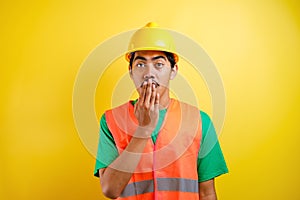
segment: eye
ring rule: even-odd
[[[164,63],[160,62],[156,63],[155,66],[156,68],[160,68],[164,67]]]
[[[145,67],[145,64],[143,63],[138,63],[137,62],[136,67],[140,68]]]

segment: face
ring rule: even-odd
[[[138,51],[134,53],[134,58],[132,64],[132,68],[130,72],[130,75],[140,95],[141,90],[141,86],[143,82],[149,80],[147,79],[152,79],[152,82],[156,83],[157,90],[161,97],[163,95],[168,95],[169,81],[175,77],[177,73],[177,64],[172,69],[170,63],[167,58],[164,52],[160,51]]]

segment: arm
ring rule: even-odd
[[[158,120],[159,106],[159,96],[156,92],[155,86],[150,81],[142,85],[141,94],[138,101],[135,105],[134,113],[139,123],[139,127],[138,127],[126,148],[107,168],[99,170],[100,177],[102,189],[104,195],[109,198],[118,198],[128,183],[140,160],[142,151],[143,152],[148,140],[151,136],[152,132],[156,125]]]
[[[99,170],[101,184],[103,193],[106,197],[114,199],[120,196],[121,193],[129,181],[135,169],[139,162],[141,153],[142,153],[147,142],[147,139],[137,138],[133,137],[127,147],[113,163],[106,168]],[[135,153],[137,154],[130,154],[130,152]]]
[[[210,180],[202,182],[199,183],[199,199],[202,200],[217,200],[217,197],[214,184],[214,179],[210,179]]]
[[[210,197],[204,197],[207,192],[208,193],[216,193],[214,186],[214,178],[219,176],[228,172],[226,164],[218,139],[215,129],[211,120],[209,116],[205,112],[200,111],[202,123],[202,139],[198,156],[198,170],[199,190],[199,194],[200,199],[210,199]],[[212,199],[217,199],[216,194],[212,194]],[[202,197],[200,195],[200,191],[201,193]]]

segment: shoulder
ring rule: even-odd
[[[133,111],[134,107],[132,103],[132,101],[128,101],[128,102],[122,104],[114,107],[105,111],[104,114],[106,118],[106,121],[110,121],[112,117],[113,118],[116,117],[120,117],[128,115],[128,113]]]
[[[200,111],[199,110],[201,119],[202,127],[202,136],[203,140],[207,135],[213,135],[215,134],[215,130],[213,124],[213,123],[209,115],[205,112],[201,110]]]
[[[119,105],[117,105],[113,107],[112,108],[105,111],[105,113],[110,112],[113,110],[119,110],[117,109],[127,108],[129,106],[133,106],[134,105],[133,101],[130,100],[130,101],[123,103]]]
[[[199,114],[200,112],[200,118],[202,122],[202,125],[206,125],[208,126],[212,124],[211,118],[210,117],[205,111],[201,110],[195,106],[188,103],[184,102],[174,99],[175,102],[180,103],[181,106],[187,107],[191,109],[196,110]]]
[[[209,115],[205,112],[201,110],[200,109],[200,114],[202,122],[203,123],[207,124],[205,123],[211,123],[211,119]]]
[[[198,114],[199,116],[199,109],[195,106],[191,104],[175,99],[171,99],[172,101],[170,106],[169,107],[169,108],[174,109],[181,109],[182,112],[190,114],[193,114],[195,118]]]

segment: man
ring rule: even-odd
[[[100,138],[94,176],[100,176],[102,191],[106,197],[114,199],[172,199],[191,199],[212,200],[217,199],[214,184],[214,178],[228,172],[217,138],[210,152],[206,153],[201,152],[201,147],[206,137],[217,137],[209,117],[205,113],[190,105],[171,98],[169,94],[169,81],[176,77],[178,67],[177,63],[179,58],[176,52],[173,39],[167,31],[159,28],[156,23],[149,23],[144,27],[138,30],[132,37],[125,57],[129,64],[129,74],[137,89],[139,96],[137,100],[129,102],[105,112],[100,121]]]

